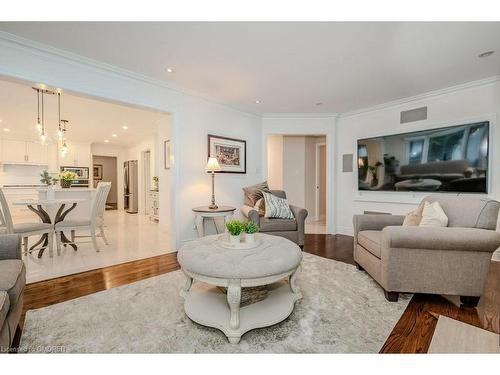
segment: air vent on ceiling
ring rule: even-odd
[[[400,114],[400,122],[401,124],[406,123],[424,120],[428,119],[427,118],[427,107],[420,107],[422,108],[411,109],[413,110],[402,111]]]

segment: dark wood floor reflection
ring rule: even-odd
[[[179,269],[175,252],[164,255],[99,269],[26,285],[25,295],[24,310],[21,322],[21,328],[24,322],[24,315],[27,310],[39,308],[144,279]],[[409,305],[382,348],[380,353],[425,353],[428,349],[437,320],[437,315],[442,314],[475,325],[479,325],[479,320],[475,309],[460,308],[440,296],[420,295],[415,295]],[[353,238],[345,235],[333,235],[307,234],[305,240],[304,251],[309,253],[347,263],[353,264]],[[14,343],[19,344],[20,330]]]

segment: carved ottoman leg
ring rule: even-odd
[[[296,294],[298,298],[301,298],[302,295],[301,294],[300,289],[296,283],[297,273],[298,275],[299,268],[297,268],[289,277],[289,283],[290,289],[292,292],[292,293]]]
[[[184,274],[186,278],[185,284],[181,290],[180,295],[184,297],[187,295],[192,285],[193,281],[193,279],[189,276],[186,274]]]
[[[240,313],[241,291],[241,284],[240,280],[230,280],[227,291],[227,299],[230,310],[230,328],[234,330],[238,330],[240,326]],[[233,342],[231,339],[230,337],[230,341]],[[238,339],[237,343],[239,341],[239,337]]]

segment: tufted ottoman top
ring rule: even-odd
[[[217,241],[220,235],[212,235],[191,241],[182,246],[178,253],[178,261],[183,269],[196,274],[210,277],[228,279],[240,279],[259,278],[276,275],[290,271],[298,267],[302,259],[302,251],[296,244],[284,238],[259,233],[256,237],[263,241],[258,247],[247,250],[226,249],[218,245]]]

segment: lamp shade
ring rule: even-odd
[[[217,158],[213,157],[209,157],[207,164],[205,168],[206,172],[211,172],[220,171],[221,169],[219,164]]]

